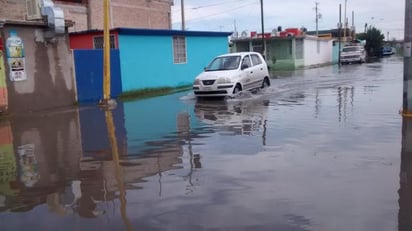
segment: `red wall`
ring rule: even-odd
[[[96,36],[103,36],[103,32],[90,32],[88,33],[83,33],[79,34],[73,33],[75,34],[70,34],[70,49],[94,49],[93,44],[93,37]],[[110,35],[115,35],[116,48],[118,48],[118,34],[116,30],[115,32],[111,32]]]

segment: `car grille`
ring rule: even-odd
[[[202,81],[203,85],[213,85],[215,81],[216,80],[204,80]]]
[[[358,55],[349,55],[347,56],[342,57],[345,59],[353,59],[360,58],[360,56]]]
[[[195,91],[194,93],[197,95],[207,95],[222,94],[227,94],[227,91],[225,90],[218,90],[216,91]]]

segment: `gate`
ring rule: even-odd
[[[95,49],[93,50],[73,50],[77,92],[78,103],[97,102],[103,98],[103,49]],[[117,98],[122,92],[120,64],[119,50],[112,49],[110,54],[111,68],[111,98]]]

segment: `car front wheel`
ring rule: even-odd
[[[237,84],[234,89],[233,92],[234,95],[240,92],[241,90],[241,86],[238,84]]]

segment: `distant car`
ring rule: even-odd
[[[193,88],[194,94],[198,97],[218,97],[233,96],[237,94],[241,91],[252,91],[256,89],[263,88],[270,86],[269,71],[266,62],[260,53],[254,52],[240,52],[238,53],[233,53],[221,55],[213,59],[207,67],[194,79]]]
[[[364,47],[359,45],[353,45],[351,46],[347,46],[343,47],[341,52],[340,59],[341,64],[356,63],[361,63],[365,62],[366,58],[366,53]]]
[[[381,48],[381,55],[384,56],[389,56],[394,54],[393,49],[393,48],[389,46],[385,46]]]

